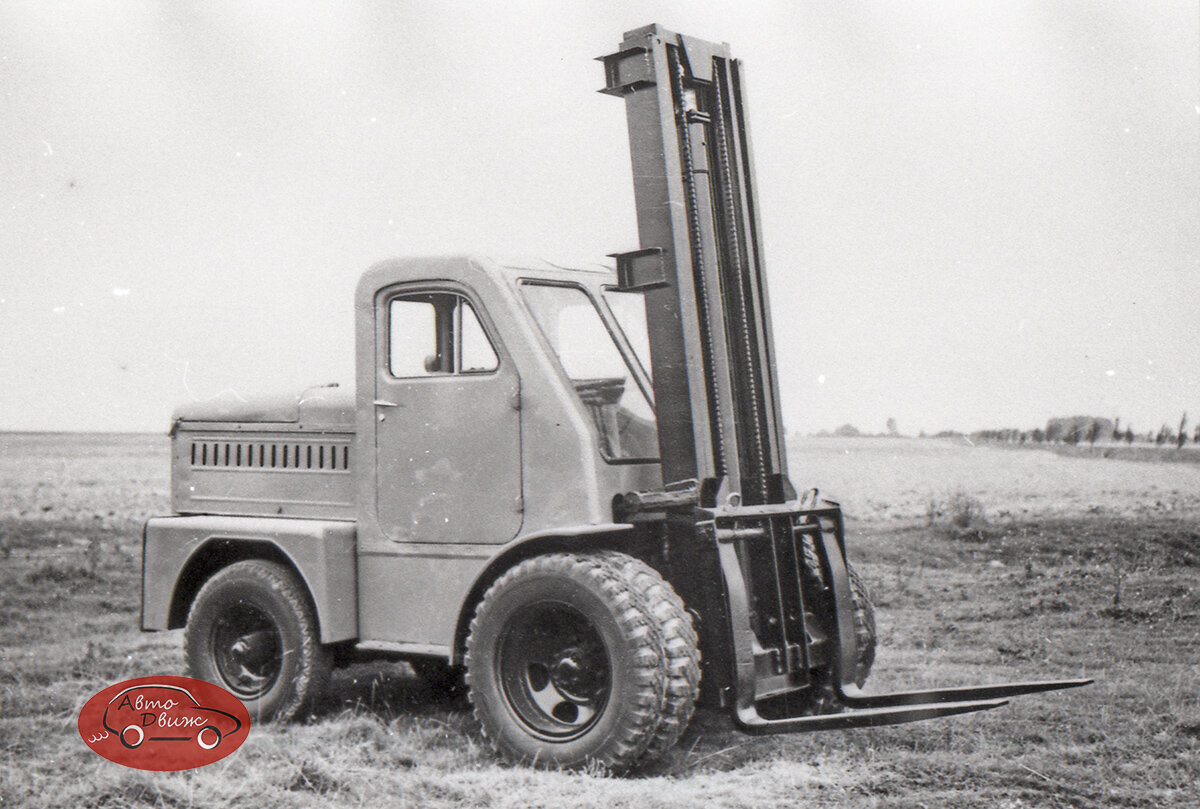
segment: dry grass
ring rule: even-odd
[[[75,716],[87,697],[120,678],[181,671],[180,633],[139,634],[136,548],[141,518],[165,507],[166,444],[162,438],[0,437],[0,531],[14,550],[0,568],[0,806],[201,807],[253,806],[594,807],[802,805],[820,807],[1194,807],[1200,804],[1200,542],[1188,465],[1142,465],[1121,484],[1106,459],[1069,458],[1072,473],[1023,497],[1007,476],[1025,458],[1032,467],[1023,480],[1047,480],[1038,452],[977,455],[971,448],[936,450],[945,474],[918,444],[906,459],[895,442],[885,454],[842,442],[860,462],[858,502],[877,503],[899,488],[909,493],[896,500],[908,519],[873,507],[851,524],[853,555],[878,600],[881,647],[871,689],[1082,675],[1099,678],[1089,689],[1022,698],[993,712],[892,728],[758,739],[737,734],[724,716],[702,712],[672,756],[653,771],[630,778],[534,771],[495,763],[462,702],[439,702],[405,666],[362,665],[340,672],[317,714],[304,724],[256,727],[242,750],[207,769],[162,775],[123,769],[89,752],[75,730]],[[925,509],[931,497],[947,498],[958,490],[986,509],[986,531],[967,542],[927,527]],[[793,450],[793,463],[814,474],[844,461]],[[1095,512],[1079,497],[1088,487],[1125,486],[1120,497],[1099,495]],[[1169,498],[1176,488],[1178,509],[1138,509],[1149,498]],[[969,487],[958,473],[972,470]]]

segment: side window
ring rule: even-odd
[[[387,367],[390,374],[398,378],[407,378],[453,374],[487,373],[497,370],[499,363],[498,356],[469,302],[463,296],[453,293],[421,293],[394,298],[388,303],[388,330]]]
[[[460,298],[460,321],[461,325],[460,358],[458,365],[460,373],[487,372],[494,371],[498,366],[498,357],[469,303]]]
[[[388,369],[392,376],[399,378],[421,376],[435,372],[440,363],[437,330],[437,311],[430,300],[395,299],[390,302],[388,315],[390,331],[388,359]]]

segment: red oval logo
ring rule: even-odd
[[[98,754],[118,764],[143,770],[172,771],[196,768],[218,761],[238,749],[248,737],[250,716],[240,700],[225,689],[205,681],[179,676],[164,675],[131,679],[106,688],[88,700],[79,713],[78,726],[83,741]]]

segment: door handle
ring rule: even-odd
[[[384,407],[396,407],[400,406],[398,403],[384,400],[375,400],[373,405]]]

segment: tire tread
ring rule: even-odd
[[[198,647],[203,641],[195,634],[203,631],[203,614],[222,589],[239,584],[263,587],[280,598],[296,619],[299,630],[299,669],[283,696],[272,704],[251,701],[246,704],[256,722],[268,721],[283,722],[306,715],[326,688],[332,669],[332,657],[328,648],[319,643],[318,621],[304,585],[292,570],[276,562],[259,558],[235,562],[213,574],[201,588],[191,606],[185,631],[184,654],[186,671],[191,676],[221,684],[215,670],[208,672],[203,651]]]
[[[468,634],[466,658],[468,694],[476,717],[489,744],[496,753],[509,760],[529,762],[528,754],[507,744],[481,696],[480,673],[490,669],[480,647],[484,626],[499,599],[515,582],[541,576],[566,577],[600,594],[609,606],[632,655],[634,682],[630,704],[622,706],[606,706],[620,711],[620,722],[609,739],[591,754],[580,760],[563,761],[551,756],[530,761],[540,767],[571,767],[596,764],[613,773],[625,772],[636,764],[653,740],[661,722],[668,685],[668,672],[658,631],[643,607],[641,598],[627,568],[610,554],[550,553],[521,561],[502,574],[487,590],[472,619]]]

